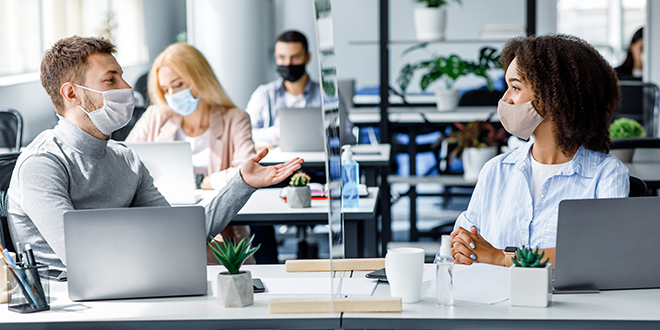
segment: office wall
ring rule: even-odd
[[[23,83],[0,87],[0,106],[14,108],[21,112],[24,119],[24,130],[23,145],[27,145],[42,131],[53,127],[56,123],[56,116],[50,100],[37,77],[33,80]],[[165,47],[175,41],[176,34],[185,29],[185,0],[143,0],[143,4],[145,19],[145,28],[150,61],[154,59]],[[134,84],[138,77],[149,70],[150,63],[140,65],[124,67],[124,79],[130,84]]]

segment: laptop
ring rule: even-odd
[[[635,198],[568,200],[561,201],[559,206],[554,276],[554,285],[555,291],[561,292],[621,289],[660,288],[660,258],[656,255],[660,248],[660,197],[637,197]]]
[[[322,108],[279,108],[280,124],[280,140],[279,142],[281,150],[287,152],[297,152],[324,151],[324,140],[323,117]]]
[[[175,296],[207,294],[205,213],[201,206],[192,206],[170,207],[158,207],[82,210],[67,211],[64,216],[65,250],[68,275],[68,289],[70,299],[74,301]]]
[[[173,142],[122,142],[128,147],[136,151],[154,179],[154,185],[170,204],[175,205],[194,205],[202,199],[195,192],[195,180],[192,162],[192,152],[190,143],[183,141],[175,141]]]

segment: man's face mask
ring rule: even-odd
[[[520,138],[527,140],[536,128],[545,118],[538,113],[533,106],[531,101],[519,104],[510,104],[501,100],[498,102],[498,113],[501,123],[508,132]]]
[[[298,81],[305,73],[305,64],[298,65],[278,65],[277,70],[284,80],[292,82]]]
[[[119,89],[104,91],[99,91],[80,85],[74,84],[74,85],[89,91],[103,94],[103,106],[90,112],[79,105],[78,107],[86,113],[92,122],[97,128],[102,133],[109,136],[115,131],[125,126],[131,120],[134,109],[134,102],[133,89]]]

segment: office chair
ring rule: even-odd
[[[488,106],[490,105],[497,106],[500,99],[503,97],[504,93],[503,91],[495,90],[491,91],[487,88],[482,88],[465,92],[459,100],[459,106]]]
[[[8,199],[7,192],[13,170],[20,152],[0,154],[0,239],[2,246],[8,249],[9,251],[14,252],[14,245],[9,233],[8,220]]]
[[[127,125],[111,134],[111,138],[116,141],[123,141],[125,140],[136,123],[139,120],[146,110],[146,107],[137,107],[137,105],[134,109],[133,115],[131,119]]]
[[[647,186],[644,181],[638,178],[633,176],[629,176],[630,183],[629,196],[627,197],[641,197],[648,196],[648,190]]]
[[[0,148],[6,148],[12,151],[19,151],[22,143],[23,125],[23,119],[21,115],[17,110],[8,108],[0,108]]]
[[[149,99],[147,82],[148,78],[148,72],[140,76],[136,82],[133,87],[134,91],[137,92],[142,95],[144,102],[143,106],[146,108],[150,105],[150,99]]]
[[[620,118],[629,118],[640,122],[644,128],[648,136],[657,136],[657,130],[660,101],[660,90],[656,84],[638,81],[619,81],[622,95],[621,105],[614,113],[613,120]]]

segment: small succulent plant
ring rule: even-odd
[[[545,267],[550,258],[548,258],[542,262],[545,252],[538,253],[538,247],[533,250],[530,248],[522,246],[522,248],[518,249],[515,255],[515,258],[512,258],[513,262],[516,266],[523,267]]]
[[[250,248],[255,235],[252,235],[249,239],[245,237],[236,244],[236,238],[229,239],[222,235],[223,242],[220,242],[214,239],[209,243],[214,255],[219,262],[226,267],[230,274],[237,274],[240,270],[240,268],[248,257],[255,253],[259,249],[261,244],[253,248]]]
[[[310,176],[303,172],[300,172],[293,175],[289,183],[290,186],[300,187],[305,186],[309,183],[311,179]]]

